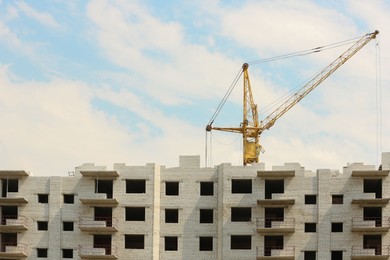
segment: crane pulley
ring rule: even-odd
[[[217,114],[215,113],[209,123],[206,127],[206,131],[214,130],[238,133],[242,134],[243,140],[243,164],[245,165],[259,162],[259,153],[262,148],[259,141],[262,132],[272,127],[278,119],[299,102],[327,78],[347,61],[370,41],[375,38],[379,31],[376,30],[375,32],[366,34],[360,38],[350,47],[336,59],[304,85],[304,86],[267,116],[259,122],[257,106],[254,102],[248,72],[249,63],[244,63],[242,67],[243,83],[243,119],[239,127],[214,127],[212,125]]]

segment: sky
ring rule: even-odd
[[[272,128],[261,135],[261,143],[265,151],[260,157],[266,169],[289,162],[298,162],[308,170],[325,169],[341,169],[350,163],[361,162],[379,167],[381,152],[390,152],[390,119],[387,114],[390,110],[390,30],[390,2],[383,0],[245,0],[241,1],[221,0],[166,1],[148,0],[85,0],[63,1],[58,0],[14,1],[0,0],[0,170],[25,170],[36,176],[65,176],[83,163],[94,163],[112,168],[113,164],[143,165],[153,163],[173,167],[177,167],[179,155],[200,155],[202,167],[224,163],[242,164],[242,137],[236,134],[213,131],[208,137],[207,155],[205,159],[206,141],[205,127],[245,61],[255,61],[357,38],[376,30],[380,31],[378,37],[369,43],[317,88],[278,120]],[[249,72],[254,99],[261,111],[280,97],[296,89],[328,65],[350,46],[347,45],[314,54],[252,65]],[[242,121],[242,79],[240,79],[213,125],[224,127],[237,127]],[[268,115],[260,111],[260,120]]]

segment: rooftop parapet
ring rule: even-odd
[[[200,156],[198,155],[182,155],[180,156],[179,157],[179,167],[182,168],[200,168]]]
[[[390,170],[390,152],[384,152],[386,153],[382,153],[382,170]]]

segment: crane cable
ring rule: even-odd
[[[294,52],[273,57],[248,62],[247,61],[248,65],[253,65],[270,62],[285,59],[299,56],[303,56],[331,49],[336,48],[350,44],[356,42],[356,40],[362,38],[360,37],[356,37],[351,39],[338,42],[335,43],[309,49],[302,51]]]
[[[376,38],[375,58],[376,80],[376,113],[377,127],[376,132],[377,130],[376,137],[377,135],[376,142],[376,150],[377,148],[376,155],[377,165],[379,165],[380,163],[379,155],[380,156],[382,152],[382,105],[381,74],[381,70],[380,49],[380,42],[378,38]]]
[[[241,68],[240,69],[236,75],[228,90],[225,94],[222,100],[219,104],[216,110],[212,116],[208,124],[209,125],[211,126],[229,97],[234,88],[235,87],[243,72]],[[205,167],[208,167],[208,165],[212,165],[212,151],[210,151],[210,156],[208,156],[208,144],[210,141],[210,150],[212,150],[212,135],[210,130],[210,138],[208,134],[209,131],[205,130]],[[208,160],[209,157],[209,162]]]
[[[209,125],[211,125],[214,121],[218,115],[233,90],[241,76],[243,72],[241,68],[240,69],[237,74],[230,86],[228,90],[225,94],[222,100],[219,104],[216,110],[212,116],[208,124]]]

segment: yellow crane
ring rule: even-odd
[[[336,59],[309,81],[299,90],[261,121],[258,118],[258,114],[257,105],[254,103],[248,71],[249,63],[244,63],[242,67],[243,81],[243,119],[239,127],[214,127],[212,125],[218,113],[215,113],[206,127],[207,132],[214,130],[238,133],[242,134],[243,140],[243,164],[245,165],[259,162],[259,153],[262,148],[259,141],[262,132],[272,127],[277,120],[307,95],[333,73],[369,42],[376,37],[379,32],[378,29],[372,33],[366,34],[360,38],[349,48]],[[217,110],[221,110],[219,106]]]

